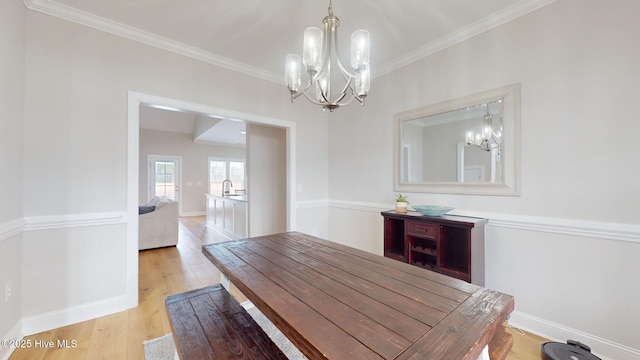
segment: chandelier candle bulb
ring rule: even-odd
[[[312,76],[320,71],[322,55],[322,30],[315,27],[310,27],[305,30],[304,34],[303,55],[303,61],[306,67],[306,71]]]
[[[295,93],[300,89],[301,81],[300,72],[301,60],[299,56],[295,54],[287,54],[285,62],[285,80],[290,92]]]
[[[467,130],[466,133],[466,143],[468,144],[472,144],[474,141],[474,132],[471,130]]]
[[[370,88],[370,79],[368,66],[366,70],[361,71],[356,74],[355,83],[355,91],[357,96],[363,97],[367,95]]]
[[[316,99],[320,102],[325,100],[325,96],[328,97],[330,96],[330,90],[328,87],[327,75],[323,74],[317,78],[316,85]]]
[[[356,73],[367,70],[368,69],[370,53],[369,48],[369,32],[365,30],[357,30],[352,33],[351,38],[351,63]]]
[[[488,125],[484,125],[482,130],[483,134],[483,139],[488,141],[490,139],[492,130],[490,126]]]

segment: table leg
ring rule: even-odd
[[[489,355],[491,360],[504,360],[510,351],[512,347],[513,343],[513,336],[505,331],[505,325],[499,326],[489,344]]]

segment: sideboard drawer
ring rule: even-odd
[[[438,224],[432,224],[419,222],[415,222],[407,221],[407,231],[409,235],[415,236],[432,239],[437,239],[437,234]]]

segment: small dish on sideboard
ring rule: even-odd
[[[453,207],[434,205],[415,205],[411,207],[416,211],[424,215],[431,216],[440,216],[445,214],[454,209]]]

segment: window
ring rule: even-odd
[[[180,168],[181,158],[174,156],[148,155],[147,196],[149,201],[153,196],[165,196],[173,199],[179,202],[180,182]]]
[[[238,192],[238,190],[245,190],[245,162],[242,160],[209,159],[209,193],[216,195],[222,194],[223,189],[222,186],[222,182],[227,179],[231,181],[233,185],[232,189],[227,188],[232,194]]]
[[[166,196],[171,198],[175,198],[175,183],[174,179],[175,167],[175,163],[172,161],[155,161],[155,187],[154,196]]]

